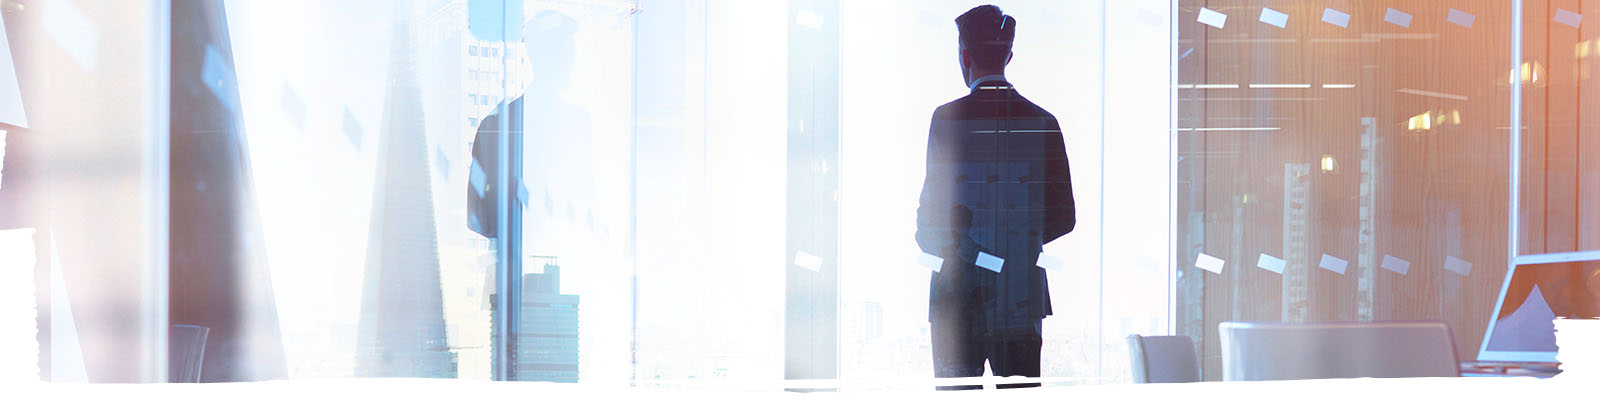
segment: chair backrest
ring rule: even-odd
[[[1135,383],[1178,383],[1197,382],[1201,380],[1197,354],[1192,340],[1187,336],[1152,336],[1130,335],[1128,339],[1132,365],[1133,379]]]
[[[202,365],[209,328],[202,326],[178,324],[172,325],[169,331],[169,382],[195,383],[199,382],[202,371]]]
[[[1382,378],[1423,377],[1453,377],[1461,375],[1449,326],[1442,322],[1311,323],[1307,324],[1224,322],[1219,325],[1224,381],[1241,381],[1373,377]]]

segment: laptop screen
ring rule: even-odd
[[[1486,353],[1548,353],[1551,358],[1557,350],[1553,320],[1557,317],[1576,318],[1600,318],[1600,261],[1519,265],[1515,267],[1508,283],[1504,288],[1482,350]],[[1489,357],[1485,359],[1503,359],[1509,361],[1528,361],[1526,357]]]

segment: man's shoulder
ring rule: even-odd
[[[1042,107],[1034,103],[1030,100],[1019,94],[1019,95],[1014,96],[1014,101],[1025,109],[1029,110],[1030,116],[1043,119],[1054,120],[1056,119],[1054,115]]]
[[[936,108],[933,115],[933,120],[965,120],[977,118],[992,118],[1000,114],[1008,114],[1014,118],[1035,118],[1056,121],[1056,116],[1019,94],[999,99],[988,97],[980,97],[976,92],[951,101]],[[1010,103],[997,107],[996,100],[1002,103]]]
[[[962,119],[961,111],[965,109],[964,105],[972,95],[967,95],[943,104],[935,108],[933,115],[933,120],[941,120]]]

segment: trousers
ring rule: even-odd
[[[1039,377],[1041,369],[1040,358],[1042,347],[1042,320],[1034,320],[1032,324],[1006,327],[991,327],[980,313],[955,312],[947,314],[936,314],[931,320],[932,352],[936,378],[977,377],[983,375],[984,361],[988,362],[994,376],[1014,376]],[[982,389],[981,385],[962,385],[958,386],[940,386],[937,390],[969,390]],[[1023,384],[1003,384],[996,386],[1001,389],[1041,386],[1036,383]]]

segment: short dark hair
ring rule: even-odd
[[[1011,51],[1015,35],[1016,19],[1004,14],[999,7],[992,5],[983,5],[971,9],[955,19],[959,32],[960,43],[968,52],[976,65],[984,67],[1003,67]]]

